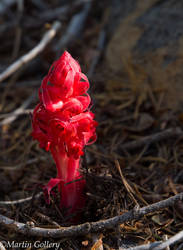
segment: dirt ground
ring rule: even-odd
[[[152,8],[159,8],[158,1],[149,1],[149,5],[143,1],[141,7],[134,5],[134,1],[96,1],[82,0],[68,1],[48,0],[4,1],[0,5],[0,160],[0,240],[3,244],[0,249],[58,249],[70,250],[135,249],[183,249],[183,202],[183,147],[182,78],[182,57],[172,60],[175,53],[173,44],[162,43],[161,47],[152,45],[152,50],[148,46],[148,52],[141,46],[139,30],[134,26],[135,20],[144,21],[138,17]],[[52,62],[60,56],[64,50],[68,50],[81,66],[82,72],[88,76],[90,83],[89,93],[92,98],[92,110],[99,124],[97,128],[97,142],[85,148],[85,155],[82,159],[81,170],[86,179],[86,191],[87,203],[77,224],[73,226],[59,208],[59,198],[56,187],[50,205],[46,204],[42,191],[43,185],[56,176],[56,168],[50,153],[39,148],[38,142],[31,138],[31,113],[38,102],[38,89]],[[30,234],[35,227],[51,230],[59,229],[68,231],[59,235]],[[13,222],[24,223],[23,234],[18,229],[19,225]],[[167,64],[162,59],[165,55],[171,61]],[[37,47],[38,52],[31,51]],[[3,216],[12,220],[6,221]],[[171,244],[167,239],[172,239]]]

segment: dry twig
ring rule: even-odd
[[[60,227],[58,223],[54,221],[48,216],[39,212],[36,211],[35,214],[37,216],[45,221],[46,221],[50,223],[58,228]]]
[[[39,11],[37,14],[41,21],[47,22],[51,20],[56,19],[62,20],[63,18],[67,17],[71,8],[74,9],[80,7],[80,5],[86,4],[86,3],[90,1],[91,0],[75,0],[74,2],[73,0],[72,7],[70,3],[67,4],[62,6],[57,6],[57,7],[53,9],[47,8],[44,9],[47,11],[41,12]],[[36,5],[38,1],[37,0],[33,0]],[[41,9],[41,5],[40,8],[38,9]]]
[[[88,75],[89,78],[92,77],[92,76],[99,61],[104,48],[104,46],[106,38],[106,33],[104,29],[102,29],[99,35],[98,42],[97,50],[97,54],[93,59],[92,61],[87,75]]]
[[[13,205],[22,203],[30,201],[33,199],[33,196],[32,196],[22,199],[10,201],[0,201],[0,205]],[[35,198],[39,198],[42,194],[43,193],[37,193],[39,194],[35,195]]]
[[[42,52],[47,45],[53,38],[56,34],[59,29],[60,29],[61,25],[61,23],[57,21],[55,21],[49,31],[46,32],[41,40],[38,45],[29,52],[23,56],[21,57],[7,68],[5,71],[0,74],[0,82],[1,82],[12,74],[19,69],[25,64],[32,60],[34,58],[40,53]]]
[[[8,118],[12,116],[27,115],[31,115],[29,114],[33,112],[33,109],[28,109],[22,110],[24,109],[21,110],[17,113],[15,113],[15,111],[9,113],[1,114],[0,115],[0,119]]]
[[[22,31],[21,25],[20,25],[23,14],[24,8],[24,0],[18,0],[17,3],[17,22],[16,27],[15,42],[13,48],[12,56],[12,60],[15,60],[18,55],[18,54],[20,47],[21,43]]]
[[[24,161],[19,163],[15,165],[11,164],[12,165],[8,165],[0,166],[0,169],[3,169],[7,171],[7,170],[12,171],[21,169],[22,167],[26,165],[30,165],[36,163],[40,161],[44,161],[50,159],[44,156],[40,156],[39,158],[34,158],[30,159],[25,162],[25,159]]]
[[[178,242],[183,240],[183,231],[180,231],[180,232],[173,236],[169,239],[163,242],[159,241],[161,242],[155,242],[148,244],[135,247],[127,248],[128,249],[120,248],[120,250],[163,250],[168,247]]]
[[[158,133],[153,134],[148,136],[146,136],[135,141],[129,142],[121,146],[121,149],[124,150],[133,150],[142,147],[146,145],[149,145],[156,142],[167,139],[180,136],[183,136],[183,131],[178,127],[174,128],[170,128]]]
[[[139,209],[132,210],[119,216],[116,216],[112,218],[95,222],[89,222],[75,226],[65,227],[61,227],[58,229],[51,229],[36,227],[31,227],[26,224],[18,222],[5,216],[0,215],[0,224],[13,229],[18,233],[21,233],[25,235],[37,236],[49,238],[48,237],[58,238],[63,237],[69,237],[81,235],[85,235],[91,232],[91,233],[103,231],[106,229],[111,229],[116,227],[117,225],[122,224],[128,221],[137,220],[145,215],[173,205],[178,201],[183,200],[183,193],[178,194],[169,198],[153,204],[148,206],[143,207]]]
[[[55,50],[58,52],[69,43],[74,39],[79,36],[84,25],[86,19],[88,15],[89,11],[91,7],[91,1],[87,1],[84,6],[82,11],[73,16],[69,24],[66,32],[63,37],[59,40],[55,47]]]
[[[9,116],[7,117],[1,121],[0,122],[0,126],[6,125],[11,123],[20,115],[24,113],[25,113],[25,109],[29,106],[34,99],[36,95],[35,91],[31,96],[26,99],[21,106],[14,111],[7,115]]]
[[[130,185],[125,178],[123,174],[118,160],[115,160],[115,165],[117,169],[118,170],[123,184],[127,192],[128,192],[131,199],[138,207],[139,205],[133,194],[135,194],[134,190],[133,189]]]

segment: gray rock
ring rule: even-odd
[[[109,16],[114,18],[115,27],[112,31],[112,37],[107,47],[106,58],[107,65],[112,72],[126,74],[128,79],[129,70],[126,67],[131,67],[134,75],[134,79],[129,79],[130,84],[135,84],[136,79],[143,79],[138,81],[138,87],[140,92],[146,89],[148,85],[151,87],[152,91],[157,91],[164,92],[163,106],[173,109],[183,109],[183,69],[183,20],[182,16],[183,10],[183,2],[174,0],[142,0],[136,1],[136,5],[132,6],[134,1],[130,1],[121,1],[121,2],[116,11],[118,18],[113,14]],[[109,26],[111,27],[113,20],[109,19]],[[111,13],[115,13],[115,11],[111,9]],[[159,98],[157,94],[157,99]]]

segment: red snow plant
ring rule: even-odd
[[[79,65],[68,52],[64,52],[62,56],[58,60],[54,62],[49,71],[47,76],[44,77],[39,92],[39,103],[35,108],[33,113],[32,122],[33,131],[32,134],[33,138],[38,140],[40,144],[40,147],[50,151],[56,164],[57,170],[57,178],[52,178],[45,187],[48,197],[52,188],[57,185],[60,195],[60,207],[67,209],[67,214],[71,214],[84,206],[85,200],[83,192],[85,182],[79,171],[80,163],[80,157],[84,154],[83,150],[85,146],[93,143],[96,139],[96,134],[95,132],[97,123],[94,119],[94,114],[89,109],[91,100],[87,92],[89,85],[87,77],[82,73]]]

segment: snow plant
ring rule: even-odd
[[[96,129],[97,123],[94,119],[94,115],[90,110],[91,99],[87,92],[89,88],[89,82],[86,76],[81,71],[80,65],[72,57],[66,50],[61,57],[52,64],[48,73],[44,78],[39,89],[39,103],[34,109],[32,117],[32,126],[33,130],[32,134],[33,138],[39,141],[40,147],[50,151],[57,167],[57,178],[52,178],[44,188],[48,198],[53,187],[58,186],[58,190],[60,194],[60,207],[67,209],[67,214],[71,214],[84,207],[85,202],[85,197],[83,192],[85,185],[85,181],[79,172],[80,164],[80,158],[84,153],[83,151],[85,146],[93,143],[96,139]]]

